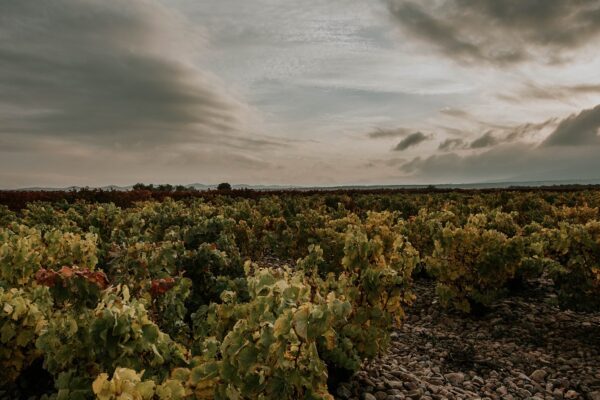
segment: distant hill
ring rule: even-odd
[[[518,187],[536,187],[559,186],[582,185],[600,185],[600,179],[585,179],[583,180],[564,180],[542,181],[508,181],[488,182],[462,183],[420,184],[376,185],[349,185],[327,186],[307,186],[285,185],[263,185],[241,184],[232,184],[232,189],[247,189],[267,191],[270,190],[319,190],[354,189],[358,190],[363,189],[367,190],[380,189],[415,189],[431,187],[442,189],[486,189]],[[16,190],[31,191],[66,191],[83,189],[85,187],[75,186],[67,187],[35,187],[21,188]],[[183,186],[201,191],[210,190],[215,190],[218,184],[210,184],[194,183]],[[125,186],[109,185],[98,187],[87,187],[93,189],[124,191],[131,190],[133,185]]]

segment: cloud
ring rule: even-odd
[[[390,159],[383,162],[387,166],[397,166],[406,163],[406,159],[402,158],[392,158],[394,159]]]
[[[202,42],[203,38],[192,32],[183,31],[184,21],[176,14],[152,1],[134,0],[123,2],[112,0],[57,0],[52,2],[27,0],[8,0],[0,2],[0,117],[0,135],[9,135],[62,138],[103,146],[152,146],[183,142],[212,142],[223,141],[224,145],[259,146],[263,143],[247,142],[240,132],[253,113],[214,76],[190,63],[192,48],[182,48],[184,34],[194,35],[189,39]]]
[[[439,145],[438,150],[447,152],[453,150],[468,148],[473,149],[479,149],[488,148],[525,139],[532,139],[546,131],[553,129],[540,145],[545,146],[571,146],[595,144],[600,144],[600,104],[592,109],[584,110],[577,114],[561,120],[557,118],[551,118],[538,123],[526,123],[513,126],[495,126],[474,140],[467,146],[462,139],[447,139]],[[480,124],[485,127],[485,122]]]
[[[390,11],[408,34],[434,46],[446,56],[466,63],[486,63],[500,65],[514,64],[532,60],[542,60],[546,63],[555,63],[563,60],[571,51],[589,44],[600,34],[600,4],[595,0],[566,1],[562,0],[446,0],[426,2],[417,2],[410,0],[388,0]]]
[[[532,100],[559,101],[568,101],[577,96],[596,94],[600,94],[600,84],[590,84],[558,85],[542,86],[529,81],[521,88],[513,94],[502,93],[497,95],[499,99],[515,103],[519,103],[528,102]]]
[[[470,151],[462,155],[452,152],[432,155],[428,157],[416,157],[400,165],[400,171],[415,179],[426,181],[454,182],[508,180],[506,181],[597,179],[600,164],[600,105],[585,110],[561,120],[554,118],[538,123],[521,124],[511,128],[507,127],[501,134],[488,131],[470,144],[468,148],[485,151]],[[439,149],[447,151],[463,148],[460,139],[448,139],[440,145]],[[522,141],[534,133],[539,133],[552,128],[551,133],[541,143]]]
[[[583,110],[579,114],[570,116],[562,121],[554,131],[546,139],[541,146],[580,146],[600,144],[600,104],[592,109]]]
[[[417,157],[401,166],[400,171],[405,174],[405,179],[411,179],[420,182],[453,182],[514,181],[598,179],[597,172],[600,168],[599,146],[592,146],[585,148],[536,147],[536,145],[519,142],[510,144],[503,144],[480,153],[467,154],[463,156],[453,153],[434,155],[427,157]]]
[[[549,128],[556,126],[560,118],[550,118],[546,120],[538,123],[528,123],[522,124],[509,128],[505,130],[506,135],[503,139],[504,142],[509,142],[530,137]]]
[[[442,20],[439,20],[433,17],[419,6],[411,2],[401,1],[403,2],[392,2],[391,10],[393,14],[409,32],[426,41],[436,43],[442,51],[448,55],[452,55],[471,58],[481,58],[483,57],[478,46],[474,44],[459,38],[458,32],[456,28]]]
[[[472,149],[478,149],[482,148],[496,146],[494,145],[498,144],[498,139],[493,135],[491,131],[488,131],[480,137],[475,140],[471,143],[469,147]]]
[[[449,151],[461,148],[464,148],[465,144],[465,142],[461,139],[447,139],[439,145],[438,150],[445,151]]]
[[[524,139],[533,140],[535,136],[540,134],[551,127],[556,126],[559,118],[551,118],[539,123],[527,123],[516,125],[503,126],[477,121],[477,124],[486,129],[486,132],[468,144],[463,139],[457,138],[448,138],[439,145],[438,150],[446,152],[454,150],[469,148],[472,149],[479,149],[491,147]],[[460,131],[459,134],[464,134],[464,131]]]
[[[440,110],[440,113],[449,116],[462,119],[465,118],[469,118],[472,116],[467,111],[460,109],[448,107],[447,107]]]
[[[403,151],[411,147],[416,146],[421,143],[425,141],[430,139],[431,137],[426,135],[421,132],[416,132],[409,135],[402,140],[397,145],[394,149],[396,151]]]
[[[403,128],[386,129],[382,128],[377,128],[377,129],[367,134],[368,137],[373,139],[388,138],[402,137],[407,135],[411,132],[409,129]]]

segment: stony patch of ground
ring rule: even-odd
[[[555,295],[550,287],[541,283],[535,287],[498,303],[482,317],[472,317],[444,311],[436,301],[434,283],[427,281],[419,281],[414,284],[418,300],[407,311],[408,317],[403,326],[392,334],[392,344],[388,353],[367,365],[348,382],[337,387],[337,397],[341,399],[382,400],[421,399],[545,399],[579,399],[600,400],[600,313],[580,313],[560,309],[554,305]]]

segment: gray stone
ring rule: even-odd
[[[386,400],[388,395],[387,394],[387,393],[382,391],[378,391],[376,392],[375,393],[375,398],[378,400]]]
[[[362,399],[365,400],[377,400],[377,399],[373,394],[369,393],[363,393]]]
[[[600,391],[595,391],[588,394],[588,398],[591,400],[600,400]]]
[[[473,377],[472,381],[475,385],[479,386],[483,386],[485,383],[485,382],[482,377],[476,376],[474,377]]]
[[[450,383],[454,385],[458,385],[462,384],[465,380],[465,376],[463,373],[457,372],[455,373],[449,373],[444,375],[444,376]]]
[[[411,391],[406,395],[412,399],[420,399],[423,395],[423,390],[419,388],[413,391]]]
[[[535,370],[530,376],[531,379],[535,381],[540,383],[544,382],[545,379],[547,375],[547,373],[545,370],[539,369],[537,370]]]
[[[402,382],[401,381],[389,380],[385,380],[384,382],[386,386],[390,388],[391,389],[403,389],[404,386]]]

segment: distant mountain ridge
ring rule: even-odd
[[[435,184],[409,184],[387,185],[346,185],[324,186],[279,185],[263,185],[241,184],[232,184],[232,189],[271,190],[317,190],[322,189],[326,190],[347,189],[415,189],[433,187],[443,189],[486,189],[518,187],[536,187],[553,186],[576,185],[600,185],[600,178],[598,179],[568,180],[540,181],[508,181],[488,182],[466,183],[455,184],[451,183]],[[79,186],[71,186],[67,187],[31,187],[15,189],[4,189],[7,190],[32,191],[63,191],[78,190],[86,188]],[[216,190],[218,184],[210,184],[192,183],[194,184],[182,185],[188,188],[202,191],[209,190]],[[131,190],[133,185],[124,186],[112,185],[107,186],[93,187],[89,185],[88,189],[94,189],[124,191]]]

